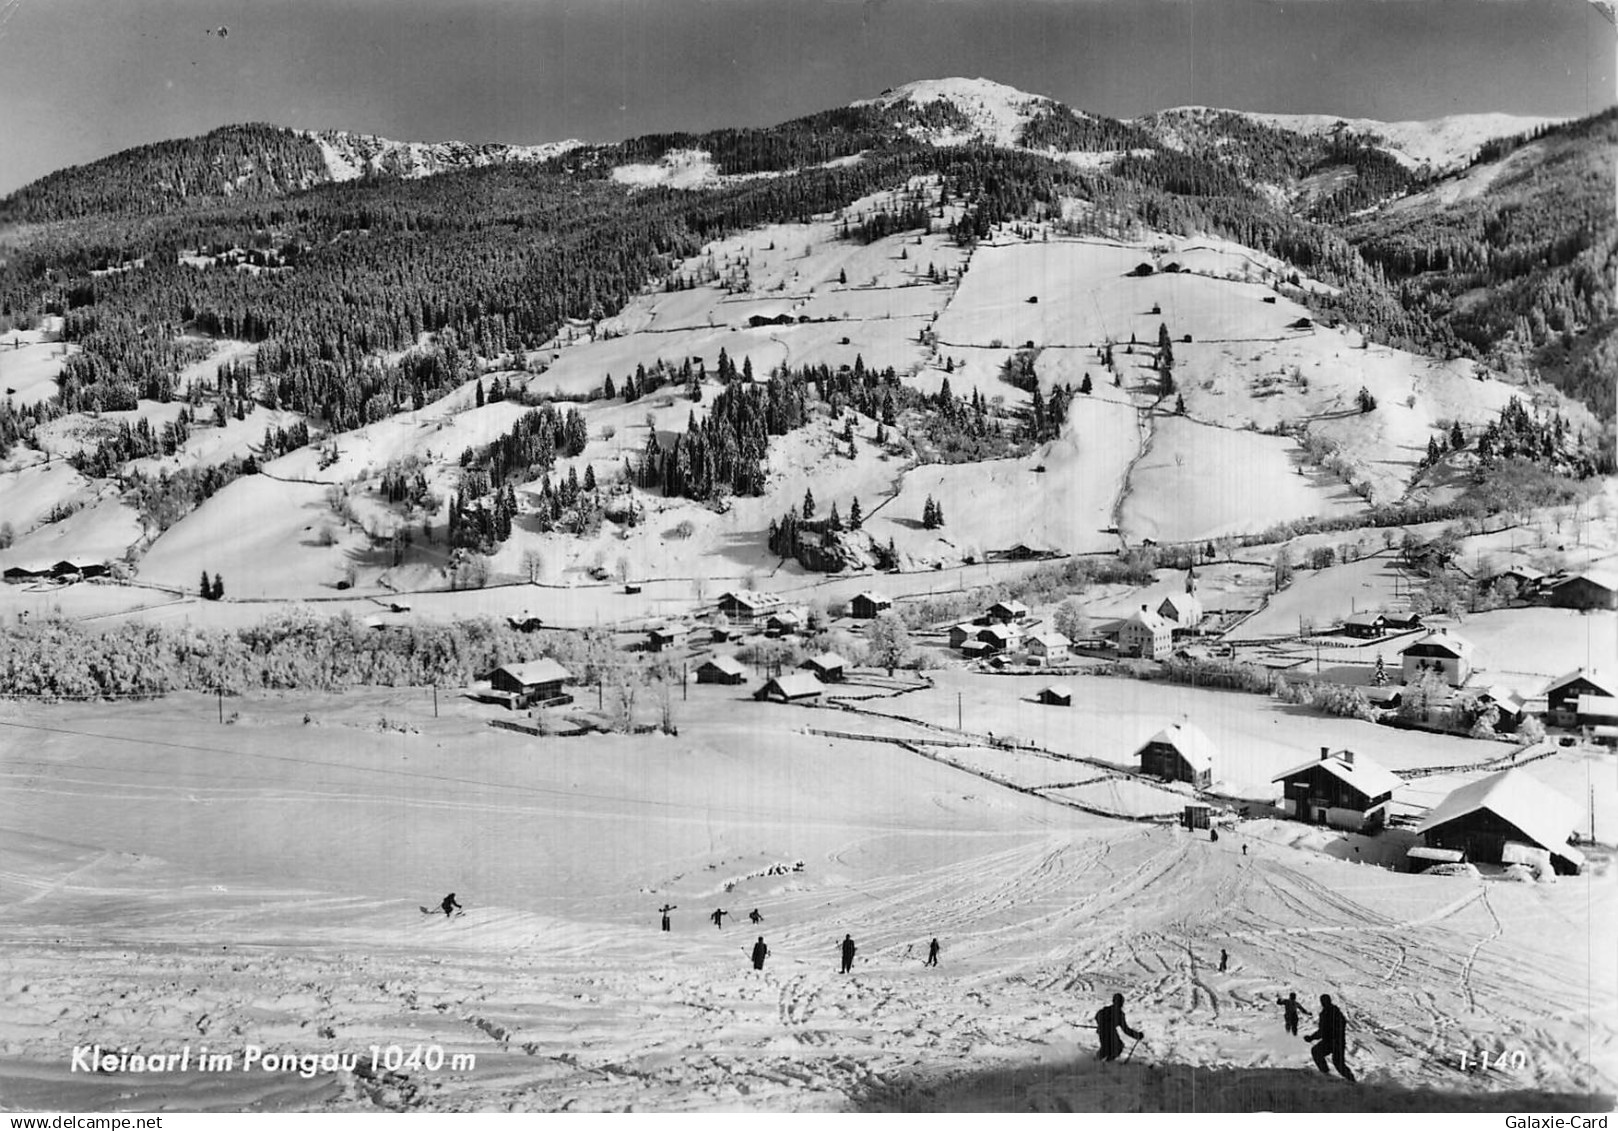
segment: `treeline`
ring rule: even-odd
[[[162,471],[155,475],[133,471],[123,477],[125,501],[137,511],[145,525],[155,532],[165,531],[239,476],[258,473],[257,461],[249,454],[245,457],[232,457],[218,464],[183,468],[173,472]]]
[[[1145,131],[1133,124],[1110,118],[1077,113],[1063,103],[1044,104],[1025,121],[1019,137],[1020,144],[1032,149],[1052,149],[1062,152],[1081,151],[1098,152],[1158,148],[1157,142]]]
[[[347,615],[329,619],[291,612],[242,629],[213,629],[171,624],[127,623],[92,631],[73,621],[54,619],[0,628],[0,694],[38,699],[152,696],[187,690],[239,694],[262,690],[336,690],[358,686],[464,686],[501,664],[574,650],[559,634],[518,632],[487,618],[443,624],[422,623],[374,631]]]
[[[177,419],[163,423],[161,431],[155,429],[148,418],[142,416],[133,423],[121,420],[113,435],[101,437],[93,449],[78,451],[68,456],[68,462],[81,473],[91,478],[107,478],[116,475],[125,462],[153,456],[171,456],[189,438],[192,419],[188,408],[182,408]]]

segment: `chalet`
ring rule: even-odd
[[[1435,671],[1440,673],[1445,682],[1453,686],[1460,686],[1466,682],[1473,669],[1473,648],[1470,642],[1442,628],[1424,636],[1401,651],[1403,683],[1413,683],[1424,672]]]
[[[563,697],[562,685],[571,679],[571,673],[556,661],[548,657],[539,660],[503,665],[490,672],[489,680],[494,690],[505,695],[510,706],[520,709],[534,703],[541,703]]]
[[[995,555],[1001,560],[1008,561],[1024,561],[1043,560],[1059,556],[1059,552],[1048,547],[1024,542],[1019,542]]]
[[[806,614],[798,608],[786,608],[771,613],[764,619],[766,634],[770,636],[790,635],[801,631],[805,626]]]
[[[1618,609],[1618,574],[1608,571],[1590,570],[1570,577],[1551,588],[1547,595],[1548,603],[1556,607],[1586,610],[1597,609]]]
[[[1387,624],[1386,617],[1380,613],[1357,613],[1345,619],[1342,631],[1348,636],[1365,639],[1378,639],[1385,633]]]
[[[1411,860],[1421,862],[1459,858],[1474,863],[1528,863],[1546,858],[1558,874],[1578,874],[1584,863],[1583,853],[1567,843],[1578,822],[1575,805],[1521,769],[1508,769],[1455,789],[1416,828],[1425,845],[1410,851]]]
[[[1145,604],[1119,625],[1118,646],[1120,654],[1150,659],[1159,659],[1169,654],[1173,647],[1173,626],[1166,620],[1149,609]]]
[[[714,643],[724,643],[729,641],[732,636],[731,630],[723,626],[713,626],[710,631],[710,641]]]
[[[800,672],[772,678],[754,694],[755,700],[785,703],[806,703],[816,698],[824,691],[824,686],[812,673]]]
[[[950,647],[958,648],[970,641],[975,641],[981,626],[970,623],[962,623],[951,627],[949,631],[949,643]]]
[[[1371,831],[1384,825],[1392,796],[1403,784],[1401,779],[1379,764],[1350,750],[1331,751],[1323,745],[1318,760],[1304,763],[1271,779],[1283,785],[1281,808],[1300,821],[1358,831]]]
[[[734,623],[750,624],[779,607],[783,601],[778,595],[746,590],[733,590],[721,596],[718,603],[719,612]]]
[[[850,604],[850,611],[852,616],[859,619],[873,619],[882,612],[890,610],[893,606],[892,598],[870,591],[866,591],[855,595]]]
[[[624,585],[624,595],[636,595],[642,593],[642,586],[637,583],[632,583],[626,582]]]
[[[36,580],[50,575],[50,567],[42,565],[27,565],[19,564],[6,567],[3,574],[5,582],[12,583],[22,583]]]
[[[1012,649],[1016,644],[1019,638],[1018,634],[1010,627],[998,625],[992,625],[978,630],[976,639],[983,644],[992,652],[1002,652]]]
[[[50,570],[52,576],[65,580],[80,580],[105,576],[108,572],[106,564],[102,561],[90,559],[65,559],[55,563]]]
[[[1032,656],[1047,660],[1067,654],[1072,642],[1062,633],[1051,631],[1029,636],[1024,643],[1024,649]]]
[[[1051,684],[1040,690],[1037,696],[1038,702],[1042,704],[1067,707],[1072,705],[1072,689],[1064,684]]]
[[[539,630],[544,627],[541,618],[524,613],[520,616],[507,616],[507,623],[514,630],[527,633]]]
[[[1174,781],[1185,781],[1200,789],[1209,787],[1216,750],[1211,740],[1197,727],[1188,723],[1175,723],[1165,728],[1147,741],[1137,752],[1141,773]]]
[[[696,681],[700,684],[720,684],[737,685],[745,682],[745,670],[742,664],[731,656],[718,656],[709,659],[696,669]]]
[[[1413,631],[1423,627],[1423,619],[1421,615],[1413,612],[1401,613],[1384,613],[1387,628],[1391,631]]]
[[[667,648],[671,647],[677,642],[683,631],[679,626],[660,624],[647,629],[646,650],[653,652],[660,652]]]
[[[967,641],[960,645],[959,649],[963,657],[969,659],[978,659],[990,654],[993,650],[990,645],[980,640],[973,639]]]
[[[1402,702],[1402,687],[1391,684],[1380,686],[1369,686],[1362,689],[1368,701],[1372,707],[1385,710],[1398,708]]]
[[[846,661],[835,653],[827,652],[808,658],[799,667],[811,672],[823,682],[843,682],[846,672]]]
[[[1019,623],[1028,616],[1028,607],[1020,601],[1014,600],[995,602],[987,611],[988,618],[1003,624],[1012,624]]]
[[[1182,823],[1186,829],[1209,829],[1211,825],[1211,807],[1205,804],[1188,804],[1183,808]]]
[[[1579,697],[1589,695],[1618,696],[1618,681],[1599,669],[1586,669],[1581,667],[1551,682],[1545,690],[1548,718],[1557,725],[1569,726],[1575,724]]]

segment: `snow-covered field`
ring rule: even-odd
[[[1237,833],[1216,844],[1178,829],[1117,823],[1004,789],[893,746],[805,736],[806,721],[854,729],[847,714],[760,707],[719,689],[696,688],[678,739],[528,739],[484,727],[484,709],[450,701],[437,721],[421,691],[242,702],[236,725],[219,727],[206,696],[118,706],[5,708],[1,733],[0,866],[0,1085],[10,1105],[70,1109],[529,1110],[1064,1110],[1605,1109],[1615,1088],[1612,968],[1586,940],[1612,937],[1614,902],[1592,897],[1605,876],[1536,886],[1400,875]],[[1315,1074],[1302,1043],[1285,1035],[1275,999],[1293,989],[1307,1006],[1328,991],[1345,1006],[1359,1091]],[[71,1072],[72,1047],[93,1042],[114,1049],[233,1053],[235,1071],[134,1075]],[[1091,1057],[1090,1017],[1116,990],[1147,1037],[1127,1065],[1101,1070]],[[245,1071],[248,1045],[272,1054],[356,1054],[356,1070]],[[371,1072],[369,1047],[441,1048],[444,1064]],[[1522,1049],[1522,1067],[1469,1076],[1457,1070],[1460,1051]],[[467,911],[453,920],[421,911],[452,889]],[[838,974],[836,946],[846,932],[860,947],[852,975]],[[751,971],[745,951],[762,934],[772,951],[763,972]],[[920,964],[931,937],[943,945],[937,969]],[[672,933],[658,932],[656,910],[674,903]],[[733,913],[717,931],[705,916],[717,907]]]

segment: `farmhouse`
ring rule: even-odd
[[[806,611],[797,607],[781,609],[771,613],[765,619],[764,623],[767,636],[777,636],[795,634],[803,629],[807,620]]]
[[[1032,635],[1024,643],[1024,648],[1031,655],[1047,660],[1068,653],[1071,644],[1070,640],[1062,633],[1051,631]]]
[[[562,685],[572,678],[570,672],[553,659],[544,658],[539,660],[503,665],[493,670],[489,677],[492,688],[506,695],[510,706],[520,708],[562,697]]]
[[[1557,874],[1577,874],[1583,866],[1583,853],[1567,843],[1577,821],[1575,805],[1521,769],[1509,769],[1460,787],[1448,795],[1416,829],[1428,851],[1413,849],[1410,854],[1415,861],[1451,858],[1458,852],[1461,859],[1477,863],[1530,863],[1547,855]]]
[[[4,580],[9,583],[21,583],[35,580],[50,575],[50,566],[41,564],[18,564],[7,567],[4,571]]]
[[[893,605],[892,599],[871,591],[866,591],[855,595],[850,604],[850,611],[852,616],[859,619],[872,619],[884,611],[890,610]]]
[[[1376,639],[1384,635],[1386,628],[1386,618],[1382,613],[1367,612],[1357,613],[1345,619],[1343,626],[1344,633],[1348,636],[1365,639]]]
[[[823,685],[813,674],[804,672],[784,675],[771,679],[754,694],[756,700],[786,703],[807,702],[818,697],[823,692]]]
[[[799,667],[811,672],[823,682],[843,682],[846,672],[846,661],[835,653],[827,652],[806,659]]]
[[[1318,760],[1304,763],[1272,779],[1283,784],[1282,808],[1299,821],[1367,832],[1385,823],[1387,807],[1393,795],[1402,785],[1402,780],[1377,763],[1350,750],[1333,753],[1323,745]]]
[[[1587,694],[1578,698],[1575,710],[1575,722],[1577,726],[1596,728],[1618,725],[1618,697]]]
[[[972,639],[964,642],[958,647],[964,658],[971,659],[981,658],[991,653],[994,649],[988,644],[978,639]]]
[[[1618,574],[1608,571],[1589,570],[1573,576],[1550,589],[1547,598],[1549,604],[1557,607],[1579,609],[1618,609]]]
[[[1423,624],[1423,619],[1421,615],[1413,612],[1397,613],[1391,612],[1384,614],[1387,628],[1393,631],[1409,631],[1421,628]]]
[[[1072,689],[1064,684],[1051,684],[1040,690],[1037,697],[1039,704],[1068,707],[1072,704]]]
[[[1008,626],[993,625],[978,630],[976,638],[979,642],[985,645],[988,651],[995,652],[1007,651],[1015,647],[1019,637],[1015,630]]]
[[[1496,709],[1498,717],[1495,725],[1498,730],[1513,730],[1521,721],[1525,713],[1525,700],[1520,694],[1501,684],[1497,684],[1489,687],[1477,695],[1477,702],[1480,707],[1492,707]]]
[[[1466,682],[1471,673],[1473,664],[1473,645],[1468,641],[1440,627],[1401,651],[1403,683],[1413,683],[1424,671],[1438,671],[1450,686],[1460,686]]]
[[[684,630],[678,626],[660,623],[647,630],[646,649],[652,652],[660,652],[676,643]]]
[[[762,593],[750,590],[733,590],[721,596],[718,604],[719,612],[733,622],[743,624],[750,624],[781,605],[781,598],[774,594]]]
[[[742,664],[731,656],[717,656],[706,661],[697,668],[696,681],[700,684],[715,684],[738,685],[745,682],[745,670]]]
[[[1211,782],[1211,773],[1216,750],[1211,740],[1197,727],[1188,723],[1174,723],[1150,738],[1137,752],[1141,773],[1169,780],[1190,782],[1195,788],[1207,788]]]
[[[1515,587],[1516,595],[1523,598],[1531,598],[1537,596],[1545,584],[1547,575],[1542,571],[1530,567],[1523,566],[1506,569],[1489,580],[1489,584],[1491,588],[1500,586],[1504,582],[1511,581]]]
[[[1015,600],[995,602],[986,612],[990,619],[1005,624],[1015,624],[1026,618],[1029,612],[1028,608],[1023,602]]]
[[[1139,610],[1123,621],[1119,627],[1118,646],[1120,654],[1157,660],[1169,654],[1173,646],[1173,629],[1171,623],[1142,604]]]
[[[1552,681],[1545,690],[1548,717],[1557,725],[1574,725],[1579,697],[1587,695],[1618,696],[1618,681],[1599,669],[1587,669],[1580,667]]]

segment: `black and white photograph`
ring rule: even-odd
[[[0,1110],[17,1128],[86,1115],[142,1131],[207,1113],[747,1113],[1390,1113],[1407,1127],[1453,1112],[1510,1128],[1603,1128],[1618,1101],[1618,37],[1608,0],[0,0]]]

